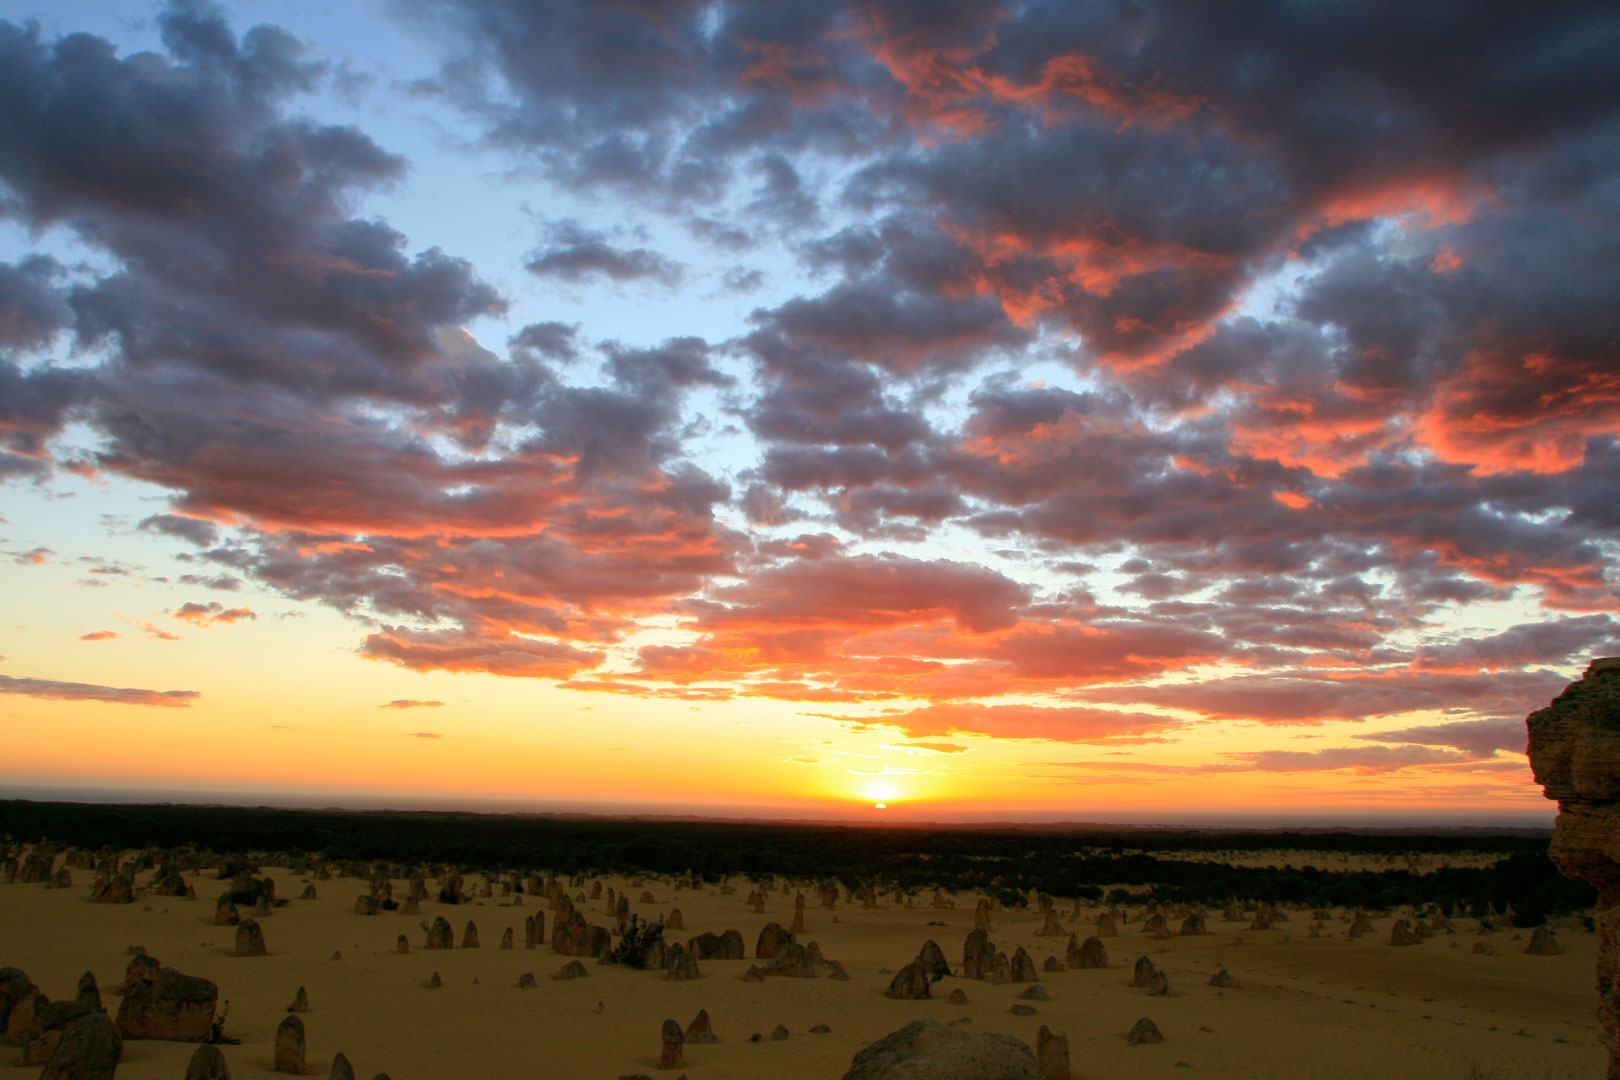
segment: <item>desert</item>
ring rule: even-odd
[[[1140,882],[1118,882],[1087,897],[870,885],[768,875],[615,874],[350,862],[249,852],[59,849],[14,844],[16,878],[0,887],[0,964],[23,973],[50,1001],[72,1001],[92,976],[107,1014],[130,1030],[123,1002],[140,974],[167,968],[218,987],[212,1025],[124,1038],[119,1078],[180,1078],[210,1035],[232,1077],[275,1077],[287,1026],[299,1026],[301,1072],[432,1080],[478,1075],[831,1078],[852,1072],[862,1051],[921,1019],[964,1034],[1011,1036],[1039,1054],[1040,1077],[1059,1075],[1061,1042],[1072,1077],[1524,1078],[1601,1076],[1606,1056],[1592,1007],[1596,939],[1586,912],[1561,913],[1535,929],[1522,914],[1402,904],[1375,911],[1233,899],[1226,907],[1154,901]],[[1368,854],[1289,848],[1282,865],[1385,873],[1391,863],[1419,865],[1431,879],[1454,864],[1476,874],[1534,840],[1477,836],[1455,858],[1406,836]],[[1175,850],[1173,836],[1157,836],[1158,852],[1124,851],[1125,857],[1210,867],[1210,851]],[[4,1053],[20,1060],[24,1032],[11,1022]],[[106,902],[106,881],[123,881],[129,902]],[[682,929],[646,935],[679,908]],[[1160,1040],[1132,1042],[1144,1019]],[[1266,863],[1256,849],[1237,862]],[[601,963],[604,950],[630,962]]]

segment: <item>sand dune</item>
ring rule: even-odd
[[[883,991],[929,938],[959,967],[977,896],[958,896],[953,909],[935,910],[924,893],[909,910],[885,894],[874,911],[850,902],[826,911],[808,886],[803,943],[815,941],[828,959],[842,962],[851,980],[780,978],[744,982],[759,931],[769,922],[790,923],[794,899],[769,889],[757,914],[747,902],[748,882],[731,894],[604,877],[617,893],[639,898],[649,888],[657,902],[630,901],[631,912],[656,920],[678,905],[684,917],[683,941],[706,931],[740,930],[750,959],[701,961],[699,979],[683,981],[585,959],[587,977],[564,982],[547,978],[570,958],[522,946],[524,917],[550,905],[535,896],[484,899],[454,906],[423,900],[420,915],[353,913],[369,882],[339,878],[319,881],[317,900],[298,899],[258,917],[268,954],[237,957],[235,927],[211,925],[220,880],[187,873],[199,898],[143,896],[131,904],[88,904],[89,883],[58,890],[19,884],[0,886],[0,964],[22,968],[51,1000],[72,999],[83,972],[94,972],[111,1013],[133,944],[180,971],[214,980],[229,1011],[223,1030],[241,1044],[222,1048],[235,1078],[273,1077],[274,1034],[299,988],[306,988],[308,1068],[322,1077],[339,1051],[363,1078],[385,1071],[394,1080],[445,1080],[474,1076],[605,1078],[658,1071],[663,1020],[687,1025],[706,1008],[719,1042],[686,1045],[683,1072],[694,1080],[840,1078],[860,1048],[917,1018],[959,1021],[970,1031],[1012,1034],[1033,1046],[1042,1023],[1068,1038],[1076,1078],[1167,1077],[1458,1080],[1470,1074],[1524,1080],[1601,1076],[1606,1056],[1593,1013],[1593,935],[1575,924],[1556,924],[1563,955],[1524,955],[1529,932],[1469,933],[1474,921],[1408,949],[1387,944],[1394,914],[1374,918],[1375,932],[1350,942],[1339,910],[1318,939],[1307,938],[1309,911],[1272,930],[1255,931],[1209,912],[1209,935],[1154,940],[1133,920],[1106,942],[1111,966],[1103,970],[1041,971],[1047,957],[1064,955],[1068,938],[1036,935],[1045,920],[1034,912],[991,912],[991,940],[1000,951],[1028,950],[1050,1001],[1022,1001],[1025,986],[945,978],[926,1000],[891,1000]],[[127,1040],[119,1078],[180,1078],[195,1047],[179,1043]],[[457,931],[475,920],[483,948],[425,951],[422,924],[441,914]],[[1156,998],[1130,986],[1133,963],[1142,955],[1168,976],[1171,994]],[[1143,1015],[1155,1019],[1166,1040],[1154,1046],[1128,1046],[1125,1035]],[[1059,920],[1085,938],[1096,914],[1059,901]],[[268,866],[280,896],[299,896],[307,878]],[[591,923],[612,924],[605,898],[575,902]],[[1225,968],[1239,987],[1219,990],[1208,979]],[[948,1005],[946,995],[960,986],[967,1004]],[[517,948],[494,947],[510,926]],[[1497,956],[1472,951],[1480,940],[1493,943]],[[396,952],[400,933],[411,941],[408,955]],[[1015,1002],[1033,1007],[1030,1015],[1008,1013]],[[532,989],[516,985],[526,972],[537,977]],[[425,988],[436,971],[443,986]],[[780,1024],[790,1037],[769,1038]]]

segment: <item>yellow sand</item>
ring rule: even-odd
[[[707,1007],[720,1043],[687,1047],[684,1073],[693,1080],[839,1078],[859,1048],[916,1018],[967,1019],[966,1030],[1012,1034],[1032,1044],[1042,1022],[1069,1037],[1075,1077],[1085,1080],[1175,1077],[1460,1080],[1471,1074],[1513,1080],[1599,1076],[1606,1058],[1596,1026],[1592,935],[1574,924],[1557,926],[1564,956],[1525,956],[1514,932],[1443,935],[1411,948],[1386,945],[1392,917],[1376,918],[1379,933],[1348,942],[1337,911],[1324,939],[1308,939],[1308,910],[1275,930],[1256,932],[1209,912],[1208,936],[1154,941],[1129,924],[1107,942],[1111,969],[1039,974],[1051,997],[1032,1017],[1007,1013],[1025,986],[945,978],[930,1001],[891,1001],[883,995],[890,976],[930,937],[958,965],[975,898],[962,895],[955,910],[935,911],[924,893],[913,907],[821,909],[808,886],[805,940],[846,966],[851,981],[740,978],[752,961],[702,961],[702,978],[687,982],[585,960],[589,977],[564,983],[549,978],[567,959],[549,949],[552,911],[531,895],[451,906],[423,901],[421,915],[351,913],[366,884],[350,878],[317,882],[318,901],[293,900],[260,920],[270,956],[234,958],[234,928],[209,925],[221,884],[212,874],[192,875],[197,901],[148,896],[128,905],[87,904],[89,873],[75,870],[76,886],[59,892],[36,885],[0,886],[0,964],[21,967],[52,998],[70,998],[83,971],[96,973],[109,1011],[115,1013],[129,945],[140,944],[162,962],[215,981],[230,1009],[225,1031],[242,1042],[223,1049],[236,1080],[272,1076],[273,1035],[299,985],[308,989],[308,1069],[323,1078],[336,1051],[346,1053],[361,1080],[386,1071],[394,1080],[517,1077],[601,1079],[657,1070],[661,1021],[688,1022]],[[632,900],[649,888],[658,901],[631,909],[653,919],[679,906],[687,926],[674,939],[736,927],[752,953],[758,932],[768,921],[791,922],[792,898],[771,890],[764,915],[748,910],[746,882],[733,895],[681,889],[654,880],[628,888]],[[129,1041],[118,1074],[121,1080],[180,1080],[193,1047],[175,1042]],[[1066,946],[1066,939],[1033,936],[1042,920],[1033,913],[997,912],[991,936],[1008,955],[1020,943],[1040,962]],[[424,952],[421,921],[446,915],[459,942],[468,919],[476,921],[483,948]],[[1128,986],[1130,965],[1142,954],[1169,975],[1173,997],[1156,999]],[[1152,1016],[1167,1037],[1162,1045],[1131,1047],[1124,1035],[1141,1016]],[[523,949],[523,918],[538,909],[547,915],[548,945]],[[297,897],[307,879],[268,867],[282,897]],[[1085,938],[1091,924],[1060,902],[1061,921]],[[1206,984],[1224,966],[1243,986],[1222,991]],[[578,905],[593,922],[608,924],[605,899]],[[952,1007],[944,999],[953,986],[965,989],[970,1003]],[[517,948],[497,948],[507,926],[515,929]],[[1493,942],[1500,956],[1473,954],[1479,940]],[[538,989],[514,987],[523,972],[535,973]],[[394,952],[400,932],[411,940],[409,956]],[[767,1038],[779,1023],[792,1033],[784,1042]],[[445,985],[425,988],[435,970]]]

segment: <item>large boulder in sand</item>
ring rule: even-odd
[[[1127,1035],[1127,1041],[1132,1045],[1143,1045],[1164,1042],[1164,1037],[1157,1025],[1151,1018],[1144,1017],[1138,1020]]]
[[[931,976],[915,961],[899,969],[885,992],[887,997],[899,1000],[913,1000],[930,998]]]
[[[248,918],[238,923],[235,939],[235,956],[246,957],[266,955],[267,951],[261,929],[256,919]]]
[[[289,1015],[282,1020],[275,1033],[273,1071],[298,1075],[305,1071],[305,1032],[303,1022],[295,1015]]]
[[[988,934],[983,928],[975,928],[967,934],[964,943],[963,976],[972,979],[984,979],[990,976],[995,954],[994,949],[989,940]]]
[[[1039,1080],[1071,1080],[1072,1075],[1068,1041],[1066,1037],[1052,1033],[1044,1023],[1037,1032],[1036,1052]]]
[[[203,1042],[211,1037],[218,990],[214,983],[204,978],[184,975],[171,967],[163,967],[153,976],[136,981],[126,987],[117,1015],[117,1028],[124,1038]]]
[[[1040,1080],[1035,1053],[1023,1041],[1007,1035],[965,1032],[927,1018],[911,1023],[858,1051],[842,1080]]]
[[[26,999],[30,1000],[37,992],[37,987],[25,973],[14,967],[0,968],[0,1035],[6,1030],[13,1009]]]
[[[1142,955],[1135,963],[1133,974],[1132,987],[1143,988],[1148,986],[1152,978],[1156,973],[1156,968],[1150,958]]]
[[[816,963],[811,954],[809,947],[802,946],[795,942],[787,942],[761,970],[762,975],[776,975],[799,978],[810,978],[818,975]],[[819,957],[819,946],[815,954]]]
[[[68,1025],[40,1076],[40,1080],[113,1080],[117,1064],[121,1056],[123,1040],[118,1029],[104,1013],[90,1012],[76,1019]]]
[[[793,935],[773,921],[766,924],[760,933],[756,943],[755,959],[769,959],[775,957],[780,948],[793,941]]]
[[[222,1053],[216,1045],[204,1044],[197,1047],[188,1064],[183,1080],[231,1080],[229,1069]]]
[[[71,1023],[93,1011],[77,1001],[51,1002],[38,1003],[33,1011],[33,1018],[22,1038],[22,1054],[19,1063],[23,1065],[42,1065],[48,1062],[67,1028]]]
[[[424,949],[435,950],[446,950],[454,948],[454,938],[453,929],[448,921],[440,915],[434,921],[428,931],[424,945]]]
[[[1423,940],[1423,936],[1413,931],[1407,919],[1397,919],[1390,932],[1389,944],[1393,946],[1419,945]]]
[[[726,960],[745,958],[744,944],[740,932],[733,929],[718,935],[711,932],[706,932],[689,940],[687,944],[687,951],[695,955],[701,960],[715,959]]]
[[[925,941],[914,963],[929,975],[950,975],[950,966],[941,949],[932,939]]]

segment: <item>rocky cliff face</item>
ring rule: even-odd
[[[1558,800],[1560,808],[1550,854],[1565,875],[1592,883],[1599,892],[1596,926],[1598,937],[1597,968],[1598,1016],[1607,1033],[1611,1054],[1605,1080],[1620,1080],[1620,657],[1594,660],[1581,680],[1572,684],[1547,707],[1527,717],[1530,762],[1536,780],[1543,785],[1546,797]]]

